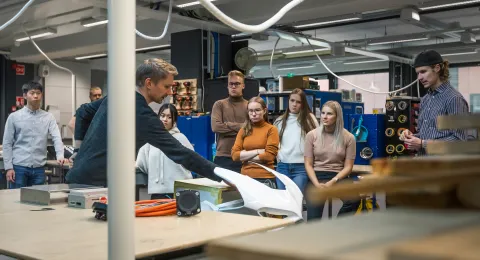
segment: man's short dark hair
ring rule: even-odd
[[[178,75],[177,69],[171,64],[161,59],[155,58],[145,60],[141,65],[139,65],[136,71],[136,85],[139,87],[143,87],[145,80],[149,77],[155,84],[160,80],[167,78],[168,74],[172,74],[174,76]]]
[[[26,94],[31,90],[38,90],[43,93],[43,86],[39,83],[34,81],[30,81],[22,86],[22,91],[25,95]]]

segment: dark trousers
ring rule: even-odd
[[[241,173],[242,163],[233,161],[231,157],[217,156],[214,159],[214,163],[223,168],[239,173]]]
[[[307,220],[320,219],[322,218],[324,208],[325,204],[316,205],[312,205],[307,198]],[[343,204],[338,214],[338,216],[349,213],[354,212],[358,209],[360,203],[360,199],[351,199],[347,200],[342,200]],[[325,183],[329,181],[338,174],[335,172],[316,172],[316,177],[320,183]],[[338,181],[338,183],[351,181],[351,179],[346,178]]]

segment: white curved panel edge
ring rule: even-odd
[[[263,212],[276,215],[286,215],[288,220],[289,219],[296,221],[303,219],[302,213],[303,195],[299,188],[291,179],[284,175],[260,164],[254,163],[268,171],[283,182],[286,188],[285,190],[272,189],[264,184],[257,181],[248,176],[226,169],[218,167],[214,169],[216,175],[235,185],[242,197],[244,207],[257,211],[258,213]],[[227,205],[219,205],[210,208],[213,210],[218,210]],[[237,201],[236,206],[239,206]]]

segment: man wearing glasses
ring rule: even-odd
[[[212,109],[211,116],[211,124],[213,132],[215,132],[217,137],[216,154],[214,161],[214,163],[224,168],[240,173],[242,165],[241,162],[234,162],[231,157],[231,150],[238,132],[247,118],[247,100],[243,99],[244,79],[244,73],[234,70],[229,72],[228,77],[228,89],[229,97],[215,102]]]

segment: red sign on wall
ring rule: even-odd
[[[18,64],[17,63],[15,67],[16,73],[16,75],[25,75],[25,65]]]

